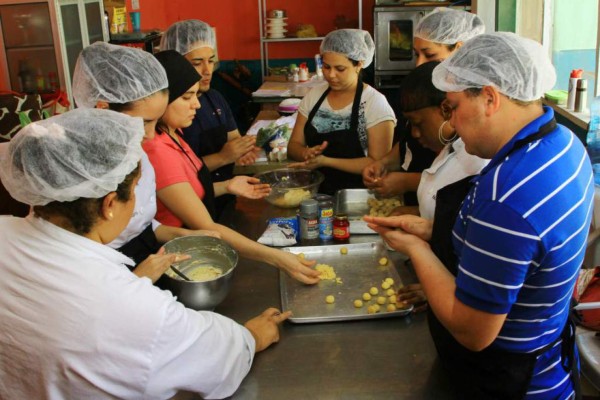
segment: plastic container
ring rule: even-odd
[[[582,78],[583,69],[577,69],[571,71],[569,82],[568,92],[568,96],[566,108],[572,110],[575,108],[576,91],[577,87],[577,81]]]
[[[564,90],[551,90],[545,93],[545,98],[549,101],[555,104],[564,106],[565,104],[566,106],[568,96],[568,92]]]
[[[323,79],[322,63],[322,59],[320,54],[316,54],[315,56],[316,74],[318,79]]]
[[[333,225],[333,240],[340,242],[347,242],[350,236],[350,231],[349,227],[350,225],[347,214],[337,214],[334,218]]]
[[[589,128],[586,139],[587,145],[587,150],[593,167],[595,184],[600,186],[600,96],[593,99],[590,105],[590,117]]]
[[[300,204],[300,212],[299,216],[300,226],[300,235],[302,241],[308,241],[319,239],[319,234],[318,213],[319,209],[317,200],[313,199],[305,199]]]

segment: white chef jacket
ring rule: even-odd
[[[255,349],[254,339],[247,329],[227,318],[212,312],[198,312],[186,308],[167,291],[161,291],[146,278],[137,278],[123,264],[133,262],[117,251],[86,238],[67,231],[31,214],[27,218],[0,217],[0,359],[0,399],[162,399],[171,397],[179,390],[197,392],[206,399],[228,397],[234,392],[250,369]]]
[[[132,216],[127,226],[116,239],[107,245],[112,248],[117,249],[121,247],[140,234],[151,224],[154,231],[161,224],[154,219],[157,210],[156,193],[155,172],[145,152],[141,156],[141,175],[135,188],[136,202]]]
[[[421,217],[428,219],[433,219],[435,208],[437,191],[442,188],[450,184],[458,181],[468,176],[478,174],[489,161],[467,153],[465,149],[464,142],[459,138],[452,143],[446,145],[434,160],[431,166],[423,171],[417,191],[417,196],[419,204],[419,210]]]

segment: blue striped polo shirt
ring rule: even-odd
[[[545,107],[543,115],[526,126],[505,145],[475,179],[474,186],[464,201],[453,229],[453,243],[459,259],[456,296],[461,302],[475,309],[495,314],[508,314],[500,333],[492,344],[494,348],[515,352],[532,352],[553,342],[559,337],[568,316],[570,299],[584,254],[591,219],[594,189],[591,164],[583,145],[573,133],[561,125],[542,138],[517,149],[515,142],[535,133],[554,116],[553,110]],[[560,365],[560,342],[538,358],[531,383],[528,390],[527,399],[566,399],[572,394],[572,385],[568,375]]]

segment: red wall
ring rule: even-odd
[[[186,19],[200,19],[215,27],[217,32],[219,56],[222,60],[243,59],[260,59],[260,52],[258,10],[258,0],[140,0],[142,29],[158,28],[164,31],[174,22]],[[294,32],[296,25],[301,23],[314,25],[319,35],[324,35],[335,28],[334,21],[337,15],[344,15],[347,20],[356,20],[358,13],[358,0],[298,0],[294,2],[287,0],[267,0],[267,10],[276,9],[285,9],[288,16],[288,30]],[[288,58],[311,57],[318,52],[319,42],[283,43],[269,44],[269,58]],[[363,28],[372,32],[372,7],[375,0],[363,0]]]

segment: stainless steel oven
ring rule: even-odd
[[[415,68],[415,60],[413,48],[413,32],[419,20],[434,9],[434,4],[427,6],[378,5],[374,6],[374,39],[376,47],[374,65],[374,82],[376,88],[389,88],[398,87],[402,77]],[[454,7],[462,9],[469,9],[466,7]]]

